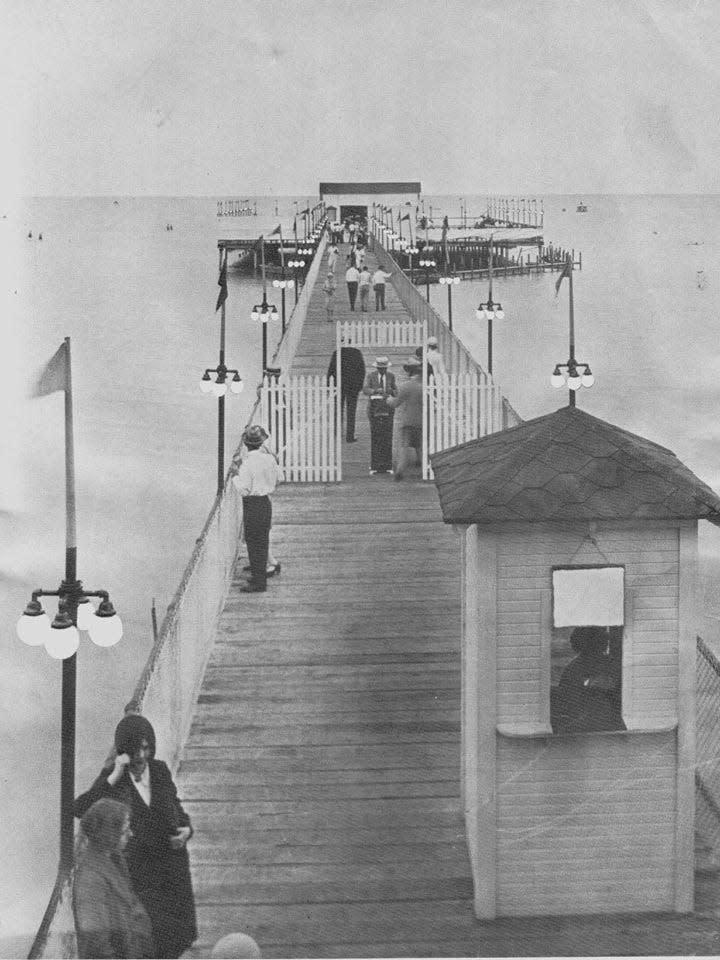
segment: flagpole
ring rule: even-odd
[[[61,712],[61,772],[60,837],[60,867],[70,871],[74,857],[74,816],[77,654],[63,660],[62,669]],[[65,583],[60,588],[68,587],[70,604],[73,604],[73,588],[77,588],[77,547],[73,416],[70,337],[66,337],[66,388],[64,392],[65,418],[66,527]],[[75,624],[77,616],[77,595],[74,599],[74,609],[67,611]]]
[[[573,264],[569,257],[567,263],[569,270],[568,274],[569,284],[569,363],[575,364],[575,342],[574,319],[573,275]],[[576,391],[569,389],[569,406],[576,407],[576,399],[575,395]]]
[[[224,487],[224,458],[225,424],[225,394],[218,396],[218,441],[217,474],[217,494],[221,497]],[[226,315],[226,314],[225,298],[221,305],[220,345],[218,371],[224,370],[225,364]],[[223,250],[220,251],[220,271],[227,270],[227,248],[224,248],[224,261],[223,260]]]

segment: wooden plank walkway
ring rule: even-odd
[[[454,534],[441,520],[435,487],[413,478],[397,484],[390,476],[369,477],[369,430],[362,405],[358,412],[358,443],[343,447],[350,452],[343,484],[285,485],[274,496],[273,548],[283,567],[265,594],[242,595],[239,568],[221,619],[177,781],[196,831],[190,846],[200,934],[193,956],[208,956],[213,943],[227,932],[246,931],[258,941],[265,957],[510,956],[720,952],[717,924],[706,918],[553,918],[476,921],[460,803],[460,650],[459,548]],[[324,298],[315,290],[295,370],[324,372],[334,347],[334,325],[325,323]],[[338,291],[338,316],[351,315],[342,281]],[[388,287],[388,317],[403,311],[392,289]]]

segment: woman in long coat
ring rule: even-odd
[[[102,798],[94,803],[82,817],[73,885],[73,906],[79,958],[151,958],[155,956],[150,919],[134,891],[123,853],[130,835],[130,811],[125,805],[108,798]]]
[[[75,815],[81,817],[95,801],[102,797],[109,797],[126,804],[130,811],[130,824],[133,835],[127,845],[126,856],[130,875],[135,891],[150,917],[157,958],[178,958],[197,938],[195,908],[186,842],[193,835],[190,820],[179,801],[176,788],[166,763],[155,759],[155,733],[147,718],[134,714],[125,716],[115,730],[116,758],[105,766],[88,791],[75,800]]]

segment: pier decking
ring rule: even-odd
[[[343,444],[344,481],[336,485],[286,485],[275,492],[272,546],[283,567],[265,594],[240,595],[240,559],[202,687],[193,726],[177,777],[179,791],[196,827],[190,850],[201,935],[194,954],[208,957],[212,944],[227,932],[244,931],[257,939],[265,957],[480,956],[718,953],[720,942],[713,917],[573,917],[476,921],[460,800],[460,631],[459,550],[453,531],[442,523],[435,487],[413,477],[398,484],[391,476],[369,476],[369,427],[361,398],[355,445]],[[335,345],[335,326],[325,321],[324,296],[316,285],[293,372],[324,373]],[[342,249],[337,269],[336,318],[356,317],[347,307]],[[388,285],[386,318],[406,314],[393,289]],[[397,372],[406,354],[395,351],[388,353]]]

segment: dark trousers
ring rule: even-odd
[[[381,284],[375,284],[374,287],[375,295],[376,311],[381,310],[385,310],[385,283]]]
[[[349,441],[355,438],[356,412],[358,397],[358,393],[348,393],[342,392],[341,400],[343,415],[345,418],[345,431],[346,439]]]
[[[245,539],[251,571],[251,581],[262,586],[266,585],[267,575],[267,564],[272,514],[271,502],[269,496],[244,496],[243,501],[243,522]]]
[[[392,469],[392,454],[393,414],[385,417],[370,417],[371,445],[371,470],[384,471]]]
[[[357,295],[358,287],[358,282],[354,281],[348,281],[347,284],[348,293],[350,305],[350,309],[354,310],[355,303]]]

